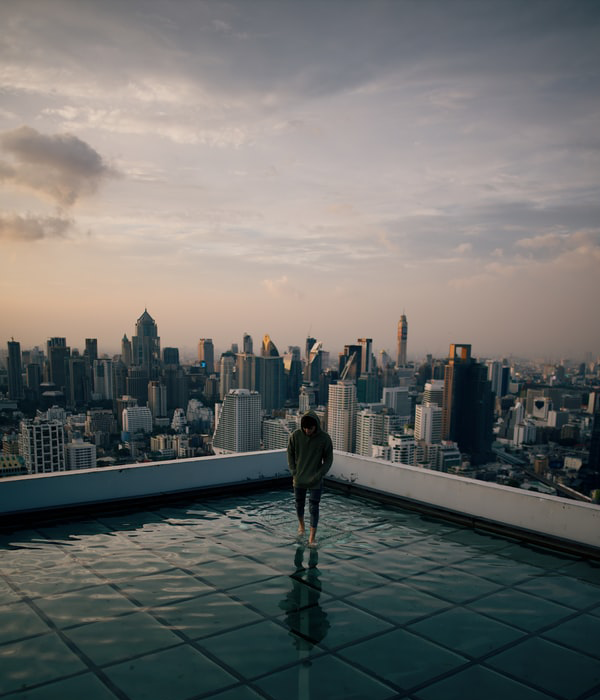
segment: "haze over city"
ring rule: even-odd
[[[211,337],[222,350],[248,332],[258,341],[268,332],[281,351],[312,334],[332,353],[361,335],[394,354],[397,320],[406,312],[409,322],[409,358],[446,354],[450,342],[470,342],[476,356],[516,355],[579,359],[600,352],[596,305],[599,291],[600,232],[598,120],[600,108],[600,5],[586,1],[508,2],[340,2],[246,2],[106,2],[5,0],[0,6],[0,182],[0,232],[3,347],[12,336],[25,348],[53,336],[65,336],[73,347],[82,347],[86,337],[98,337],[100,352],[117,352],[123,332],[131,335],[136,320],[146,307],[158,324],[162,345],[194,349],[199,337]]]

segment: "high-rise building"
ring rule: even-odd
[[[19,439],[19,451],[24,460],[28,472],[33,474],[46,473],[65,470],[65,439],[63,422],[56,420],[46,420],[38,418],[32,420],[22,420],[20,424]]]
[[[207,374],[211,374],[215,372],[214,361],[214,347],[212,339],[208,338],[200,338],[198,345],[198,359],[201,365],[205,370]]]
[[[58,391],[66,392],[67,378],[67,361],[71,354],[70,349],[66,344],[66,338],[54,337],[47,340],[47,381],[53,383]]]
[[[96,400],[112,400],[115,396],[114,392],[113,369],[113,361],[108,358],[102,358],[94,361],[93,366],[93,383],[94,391],[93,395]]]
[[[412,398],[407,387],[385,387],[383,390],[383,396],[382,401],[386,406],[394,411],[398,415],[406,416],[411,415],[412,417]]]
[[[223,403],[218,411],[218,420],[213,439],[213,449],[228,452],[245,452],[258,451],[260,447],[261,413],[261,398],[258,392],[241,388],[232,390],[225,396]]]
[[[244,354],[253,354],[253,343],[252,338],[248,333],[244,333],[243,337],[242,350]]]
[[[22,370],[21,348],[19,342],[14,340],[8,341],[8,355],[7,359],[8,381],[8,398],[14,400],[18,401],[24,398],[24,392]]]
[[[149,376],[148,371],[145,367],[138,365],[133,365],[128,368],[126,383],[126,389],[127,395],[135,397],[140,405],[145,405],[148,399],[148,388]]]
[[[360,368],[360,374],[372,374],[375,370],[375,365],[372,353],[372,338],[359,338],[357,341],[361,347]]]
[[[310,383],[317,383],[323,369],[323,359],[322,344],[321,342],[311,338],[307,338],[307,359],[304,371],[304,381]],[[309,341],[314,341],[310,347],[308,347]]]
[[[163,365],[168,366],[179,366],[179,349],[175,347],[164,347],[162,353]]]
[[[150,410],[147,406],[131,406],[123,409],[122,416],[123,432],[132,436],[138,433],[152,433],[152,414]]]
[[[121,359],[126,368],[132,365],[133,359],[133,354],[131,341],[128,339],[125,333],[121,342]]]
[[[334,449],[350,453],[354,452],[355,448],[356,415],[357,411],[356,385],[351,381],[340,380],[337,384],[329,385],[328,410],[328,431],[331,437]]]
[[[488,379],[486,366],[475,361],[471,356],[471,346],[463,344],[451,344],[450,348],[449,359],[445,369],[442,428],[442,439],[456,441],[461,452],[469,455],[473,465],[485,463],[490,458],[493,435],[493,397]]]
[[[402,432],[404,426],[409,418],[405,416],[401,416],[390,413],[387,407],[382,404],[377,404],[358,411],[356,423],[356,441],[355,450],[358,455],[373,457],[373,446],[384,446],[388,444],[389,436],[398,432]]]
[[[84,356],[87,360],[90,366],[93,366],[94,361],[98,359],[97,340],[96,338],[85,338],[85,345]]]
[[[285,381],[286,393],[286,399],[294,404],[298,399],[299,392],[302,384],[302,366],[300,354],[300,348],[296,346],[290,346],[287,353],[283,357]]]
[[[275,345],[268,334],[264,335],[261,350],[261,357],[279,357],[278,351]]]
[[[398,324],[397,341],[397,367],[405,367],[407,364],[407,343],[408,327],[406,315],[402,314]]]
[[[236,359],[233,353],[229,351],[227,351],[221,355],[219,366],[219,392],[220,400],[223,401],[224,397],[230,390],[235,388],[234,383],[234,371]]]
[[[75,354],[67,360],[66,395],[67,405],[72,408],[82,406],[88,403],[91,397],[91,368],[86,358]]]
[[[132,343],[132,364],[146,369],[149,380],[157,378],[160,365],[160,341],[156,323],[145,308],[143,313],[138,319],[136,323],[136,335],[133,336]]]
[[[159,380],[151,380],[148,385],[148,406],[151,411],[154,425],[168,425],[167,404],[167,389]]]
[[[415,421],[414,436],[417,441],[421,440],[429,444],[433,444],[441,442],[442,428],[442,407],[435,405],[429,405],[421,404],[416,407],[415,412]]]
[[[65,446],[65,454],[66,470],[92,469],[96,467],[96,445],[86,442],[80,437],[74,439]]]
[[[425,384],[422,402],[425,405],[434,405],[442,407],[443,403],[444,387],[444,380],[433,379]]]

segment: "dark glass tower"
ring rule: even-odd
[[[456,441],[461,452],[469,455],[472,465],[482,464],[490,459],[493,434],[493,395],[490,383],[487,378],[487,367],[475,361],[471,356],[471,346],[463,344],[451,344],[448,363],[445,367],[442,422],[442,439]]]

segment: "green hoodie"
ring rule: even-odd
[[[292,475],[294,486],[302,488],[316,488],[333,464],[333,446],[329,434],[321,429],[319,418],[313,411],[308,411],[303,415],[310,416],[316,421],[317,429],[311,436],[306,435],[301,428],[296,429],[289,437],[287,452],[289,469]]]

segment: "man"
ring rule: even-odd
[[[322,480],[331,467],[333,460],[333,448],[331,439],[327,432],[321,429],[319,418],[313,411],[309,411],[302,416],[300,429],[295,430],[289,437],[287,452],[289,469],[293,478],[296,511],[299,523],[298,534],[305,535],[304,511],[307,489],[309,493],[309,502],[310,524],[309,545],[314,545],[319,517],[319,506],[323,487]]]

